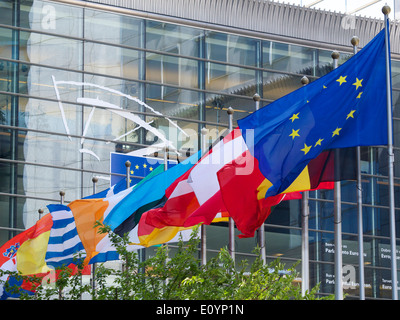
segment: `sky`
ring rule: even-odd
[[[346,14],[350,14],[360,16],[370,17],[372,18],[383,19],[383,15],[381,10],[384,5],[389,5],[391,8],[391,12],[388,18],[393,19],[400,20],[400,0],[284,0],[286,1],[278,0],[273,0],[273,2],[286,3],[302,6],[325,10],[334,11]]]

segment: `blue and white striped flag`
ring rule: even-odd
[[[54,267],[59,267],[63,265],[68,265],[71,263],[75,263],[74,258],[81,254],[80,259],[84,259],[86,256],[86,252],[77,231],[74,217],[69,207],[65,205],[57,204],[51,204],[47,206],[52,216],[53,221],[53,225],[50,231],[50,234],[47,251],[45,259],[46,263]]]

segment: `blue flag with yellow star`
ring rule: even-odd
[[[328,149],[387,144],[387,127],[385,49],[385,35],[383,30],[359,52],[343,64],[326,75],[277,100],[238,122],[239,127],[249,149],[254,157],[258,159],[260,171],[273,184],[266,193],[266,197],[281,193],[294,181],[310,161],[315,158],[323,151]]]

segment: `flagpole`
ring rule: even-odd
[[[126,189],[129,189],[130,187],[130,169],[131,163],[129,160],[125,162],[126,170]],[[122,261],[122,265],[121,267],[123,272],[125,271],[126,261]]]
[[[93,297],[95,295],[96,287],[95,279],[96,263],[93,263],[92,266],[91,270],[92,284],[92,292]],[[92,179],[93,185],[93,194],[96,194],[96,183],[98,182],[98,178],[97,177],[93,177]]]
[[[167,144],[168,143],[165,143],[164,150],[164,172],[168,170],[168,154],[169,150]],[[168,243],[164,243],[163,245],[164,247],[165,245],[167,258],[166,263],[169,260],[168,255]],[[167,285],[169,281],[168,277],[165,281],[166,286]]]
[[[206,259],[206,226],[203,222],[203,224],[201,224],[201,264],[204,265],[205,265],[207,260]],[[208,132],[208,131],[204,126],[201,130],[201,145],[202,153],[205,154],[206,150],[206,136]]]
[[[365,300],[365,287],[364,264],[364,253],[363,230],[363,219],[362,196],[361,168],[361,150],[360,146],[356,146],[357,170],[357,202],[358,216],[357,214],[358,220],[358,242],[359,264],[359,300]],[[353,36],[351,40],[351,44],[353,45],[353,54],[355,55],[357,52],[357,47],[359,43],[359,37]]]
[[[59,193],[60,197],[60,204],[64,204],[64,199],[65,193],[64,191],[60,191]],[[59,288],[58,291],[58,296],[59,300],[63,300],[63,293],[61,288]]]
[[[234,222],[232,218],[230,216],[229,219],[229,252],[232,259],[235,264],[235,252],[234,233]],[[233,128],[233,110],[230,106],[227,111],[229,119],[229,132],[232,132]]]
[[[309,199],[309,192],[305,190],[302,194],[302,202],[301,200],[302,208],[302,249],[302,295],[304,296],[309,289]],[[309,80],[305,75],[301,80],[303,87],[309,83]]]
[[[65,192],[64,191],[60,191],[59,193],[60,197],[60,204],[64,204],[64,200]]]
[[[385,19],[385,39],[386,65],[387,109],[388,138],[388,165],[389,199],[390,234],[391,256],[392,293],[392,300],[398,300],[397,279],[397,266],[396,243],[395,216],[394,186],[394,164],[393,141],[392,113],[391,90],[389,51],[389,39],[388,20],[388,16],[391,10],[389,6],[385,5],[382,9]]]
[[[125,162],[126,170],[126,188],[128,189],[130,186],[130,169],[131,163],[129,160]]]
[[[260,249],[261,258],[263,262],[263,264],[266,264],[266,255],[265,238],[264,221],[263,224],[259,227],[258,232],[258,242]],[[259,106],[261,98],[259,94],[255,93],[253,97],[253,99],[255,102],[255,107],[256,111],[259,110]]]
[[[38,208],[39,220],[41,219],[44,212],[44,211],[41,207],[39,210]]]
[[[335,300],[343,300],[343,296],[342,275],[343,274],[342,267],[342,232],[341,199],[341,181],[335,181],[334,184],[334,241],[335,253],[334,257],[335,267]],[[330,55],[333,59],[333,68],[336,69],[338,65],[339,52],[335,51]],[[336,159],[339,159],[339,149],[335,149],[335,167],[334,169],[336,175],[340,167],[338,162]]]

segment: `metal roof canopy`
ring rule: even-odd
[[[363,9],[358,9],[360,13],[368,7],[377,6],[377,16],[381,15],[381,19],[363,17],[354,15],[328,11],[313,8],[317,1],[308,1],[308,7],[264,0],[134,0],[88,0],[84,1],[72,0],[52,0],[56,2],[72,4],[133,15],[143,18],[151,19],[218,31],[239,34],[247,36],[325,49],[352,52],[351,37],[356,36],[360,38],[359,48],[365,46],[385,26],[381,9],[386,1],[369,1],[368,6]],[[400,59],[400,33],[398,23],[393,19],[390,23],[392,58]],[[340,0],[320,0],[319,4],[328,1],[340,2]]]

